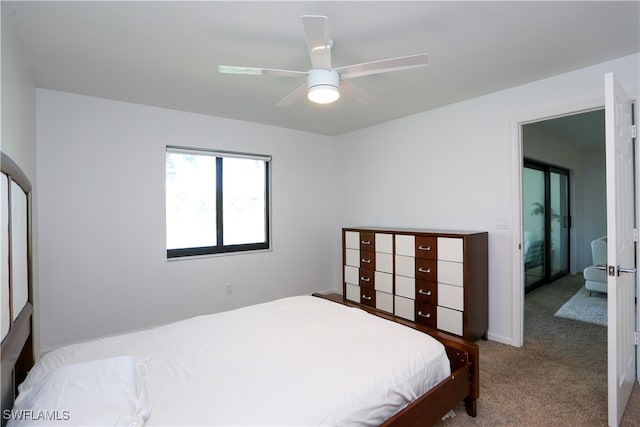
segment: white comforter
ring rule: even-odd
[[[123,355],[149,358],[147,378],[153,408],[145,425],[280,425],[377,426],[451,373],[444,346],[428,335],[340,304],[309,296],[283,299],[226,312],[197,317],[153,329],[100,339],[57,349],[45,355],[34,367],[21,389],[28,389],[55,369],[65,365]]]

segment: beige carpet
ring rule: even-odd
[[[456,426],[607,426],[607,371],[606,339],[607,329],[601,326],[555,317],[554,313],[583,286],[581,276],[569,276],[528,295],[525,302],[525,342],[523,348],[519,348],[490,341],[477,341],[480,348],[480,398],[478,402],[478,415],[475,419],[467,415],[462,404],[455,411],[457,415],[438,424],[443,427]],[[620,426],[640,426],[640,388],[636,384]]]

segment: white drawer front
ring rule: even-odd
[[[376,308],[389,313],[393,313],[393,295],[389,293],[376,291]]]
[[[463,264],[458,262],[442,261],[439,260],[437,263],[437,279],[438,283],[445,283],[453,285],[462,287],[464,282],[463,280],[464,276],[463,271]]]
[[[345,264],[350,266],[359,267],[360,265],[360,253],[359,249],[345,249]]]
[[[438,305],[461,311],[465,310],[464,309],[464,292],[462,287],[438,283],[438,292],[437,296],[438,300]]]
[[[346,287],[346,299],[356,302],[360,303],[360,290],[359,286],[355,285],[347,284]]]
[[[375,233],[375,248],[376,252],[381,252],[391,254],[393,251],[393,235],[385,233]]]
[[[411,256],[411,257],[415,256],[415,236],[409,235],[395,235],[396,249],[396,254],[399,255]]]
[[[408,277],[415,277],[415,257],[396,255],[395,259],[396,263],[395,269],[396,275]]]
[[[385,272],[389,273],[393,273],[393,258],[392,254],[386,253],[382,253],[376,252],[376,270]]]
[[[358,285],[359,283],[359,269],[355,267],[345,265],[344,268],[344,275],[345,281],[347,284],[351,284]]]
[[[391,293],[393,292],[393,275],[389,273],[375,271],[375,290],[384,292]]]
[[[396,295],[412,299],[415,299],[415,280],[416,279],[402,276],[396,276]]]
[[[438,237],[437,241],[438,249],[438,259],[443,260],[461,262],[463,261],[463,239],[459,238],[450,238]]]
[[[359,249],[360,247],[360,233],[358,232],[350,231],[346,231],[345,234],[345,247],[348,248],[355,249]]]
[[[457,335],[462,336],[463,334],[463,316],[462,312],[438,306],[437,309],[437,328]]]
[[[415,313],[414,300],[406,298],[401,297],[396,295],[395,298],[395,310],[394,314],[400,317],[413,321],[415,321]]]

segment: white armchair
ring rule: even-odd
[[[607,276],[606,271],[594,268],[599,265],[607,265],[607,237],[603,236],[591,242],[592,258],[593,265],[590,266],[584,269],[583,274],[585,281],[585,287],[590,291],[595,291],[605,293],[607,293]]]

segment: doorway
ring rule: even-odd
[[[606,234],[606,197],[604,125],[604,110],[601,106],[589,109],[521,123],[520,188],[521,195],[519,213],[522,223],[522,255],[524,258],[527,241],[531,241],[529,230],[535,226],[541,240],[549,240],[554,247],[547,251],[550,259],[546,261],[549,271],[548,282],[567,274],[581,274],[584,268],[592,264],[591,241]],[[523,289],[536,282],[536,277],[525,278],[527,272],[531,277],[536,270],[525,268],[519,272],[519,280],[523,280]],[[538,199],[527,195],[527,179],[536,182]],[[555,190],[555,195],[544,196],[545,191],[550,194]],[[538,273],[538,279],[545,276]]]
[[[592,262],[591,253],[587,256],[586,252],[592,239],[599,235],[606,235],[608,230],[619,230],[614,225],[607,227],[608,216],[607,213],[607,199],[605,191],[613,180],[605,174],[604,159],[622,158],[628,159],[633,156],[626,154],[619,156],[609,156],[610,151],[608,151],[606,157],[603,149],[598,149],[599,154],[595,157],[591,156],[591,164],[586,163],[583,155],[577,156],[578,163],[584,173],[577,181],[571,176],[575,184],[571,191],[574,195],[578,192],[578,197],[584,198],[578,203],[572,203],[572,208],[576,215],[573,226],[579,223],[579,227],[575,230],[572,248],[573,252],[580,251],[580,256],[571,259],[571,271],[577,278],[587,260],[590,265]],[[616,405],[616,399],[611,393],[612,387],[615,391],[618,385],[624,384],[618,380],[618,374],[612,375],[611,371],[616,372],[615,362],[618,368],[617,373],[622,372],[619,368],[621,357],[619,357],[620,352],[614,344],[614,351],[611,355],[611,344],[608,348],[608,358],[609,370],[608,374],[609,384],[609,408],[617,408],[617,414],[620,414],[624,403],[620,404],[621,399],[617,399],[618,404]],[[517,209],[519,216],[518,220],[523,220],[523,199],[522,188],[524,165],[523,159],[528,155],[525,150],[523,130],[526,125],[524,120],[517,123],[520,138],[519,139],[519,144],[513,154],[520,154],[516,158],[520,163],[518,167],[520,174],[517,191],[520,193],[516,204],[514,204],[514,210]],[[619,97],[611,96],[610,84],[612,79],[609,79],[607,97],[607,123],[618,123],[617,117],[611,117],[613,111],[619,111],[619,108],[610,108],[612,103],[611,100],[616,101],[624,97]],[[516,292],[519,299],[523,302],[524,290],[524,272],[521,264],[514,272],[514,279],[522,281]],[[623,134],[628,138],[629,132],[634,133],[635,129],[631,126],[624,128],[626,132],[611,131],[609,125],[607,125],[607,149],[611,151],[610,137],[615,133],[616,135]],[[636,321],[640,318],[637,313],[626,314],[632,310],[627,309],[621,310],[617,308],[617,313],[626,313],[622,317],[626,320]],[[516,328],[516,332],[519,332],[520,345],[524,344],[524,332],[522,322],[519,326],[516,317],[514,324]],[[625,335],[624,339],[628,342],[633,342],[633,328],[625,325]],[[614,342],[611,338],[611,331],[620,331],[614,324],[614,327],[608,326],[609,334],[607,342]],[[522,221],[518,226],[520,231],[518,238],[522,240],[522,234],[524,230]],[[603,226],[599,225],[596,217],[602,214],[603,220]],[[614,249],[613,259],[610,263],[615,265],[617,260]],[[620,299],[628,302],[634,300],[633,296],[630,298],[627,297]],[[598,116],[602,110],[589,110]],[[636,293],[640,288],[640,284],[635,283]],[[636,347],[636,357],[640,362],[640,357]],[[524,319],[523,312],[520,312],[520,321]],[[609,289],[618,287],[609,283]],[[586,108],[593,108],[598,106],[587,105]],[[637,196],[637,193],[631,196],[634,200]],[[617,207],[618,203],[612,202],[611,204]],[[607,171],[616,169],[607,167]],[[608,308],[611,309],[612,304],[608,303]],[[631,200],[628,195],[624,200]],[[574,243],[577,235],[578,244]],[[546,289],[556,289],[553,287],[546,287]],[[528,117],[529,121],[536,117]],[[596,132],[603,136],[604,132]],[[615,368],[612,370],[612,360]],[[628,266],[633,263],[625,262]],[[637,191],[637,184],[633,191]],[[518,249],[522,250],[522,246],[518,246]],[[617,90],[620,85],[615,85]],[[573,173],[574,167],[570,166]],[[637,153],[633,157],[637,159]],[[634,377],[637,382],[637,374]],[[635,334],[637,342],[637,331]],[[591,218],[586,218],[586,216],[591,216]],[[615,320],[619,321],[619,316]],[[611,410],[609,415],[611,420]],[[600,119],[596,122],[602,122]],[[626,348],[623,352],[626,354]],[[522,252],[518,255],[522,256]],[[609,292],[609,296],[613,293]],[[609,318],[611,321],[611,313]]]
[[[523,173],[523,199],[524,255],[525,293],[528,293],[569,273],[570,253],[570,233],[571,227],[569,170],[525,158]]]

